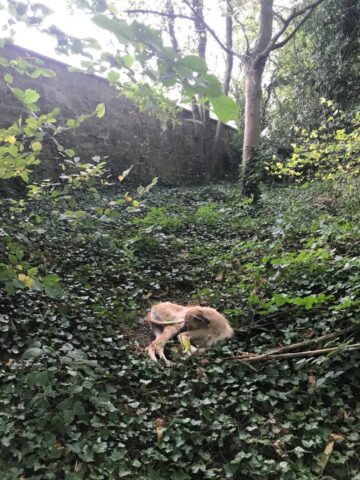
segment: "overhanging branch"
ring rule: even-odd
[[[256,56],[255,63],[265,58],[269,55],[271,51],[282,47],[290,40],[310,16],[313,12],[324,0],[316,0],[303,8],[299,10],[295,11],[285,19],[282,19],[283,25],[279,31],[274,35],[269,43],[265,49]],[[284,34],[295,19],[301,16],[301,15],[305,15],[294,28],[292,32],[283,40],[279,42],[278,41],[281,37]]]
[[[194,16],[177,13],[173,13],[166,12],[150,9],[127,9],[123,10],[123,13],[130,14],[147,14],[164,17],[172,19],[176,19],[176,18],[188,20],[194,22],[195,18],[197,15],[192,8],[192,5],[188,1],[184,0],[184,2],[191,10]],[[212,28],[202,19],[203,22],[206,29],[209,33],[214,39],[217,43],[226,53],[230,53],[241,60],[242,60],[242,56],[232,50],[229,50],[224,43]]]

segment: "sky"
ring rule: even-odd
[[[67,6],[67,0],[39,0],[39,2],[50,8],[54,12],[44,21],[44,26],[48,27],[54,24],[67,34],[80,38],[90,36],[104,35],[89,21],[83,22],[80,15],[70,15]],[[57,59],[75,66],[79,66],[80,57],[76,56],[70,56],[62,54],[56,51],[56,39],[34,28],[27,27],[20,22],[15,28],[16,32],[13,39],[15,44],[49,57]],[[35,1],[30,0],[30,3],[37,3]]]
[[[106,34],[103,30],[96,27],[84,13],[80,13],[76,15],[70,15],[67,6],[68,0],[30,0],[30,3],[41,3],[50,8],[54,12],[45,21],[44,25],[49,26],[53,24],[69,35],[81,38],[88,37],[94,37],[105,42]],[[16,33],[14,37],[14,43],[18,45],[49,57],[57,59],[75,66],[79,66],[80,57],[64,55],[56,51],[56,40],[52,37],[34,28],[27,27],[20,22],[16,27]],[[210,70],[221,76],[224,66],[223,56],[214,41],[209,36],[208,41],[208,52],[207,59]],[[210,7],[206,13],[207,22],[217,31],[221,37],[224,32],[225,19],[219,18],[221,15],[216,1],[209,2]],[[180,41],[185,38],[183,32],[187,32],[186,22],[177,19],[177,35]],[[154,9],[159,8],[159,4],[166,2],[157,0],[148,0],[147,4]],[[119,0],[114,4],[121,5],[121,8],[127,8],[128,0]],[[139,20],[142,21],[145,17],[140,15]],[[0,0],[0,4],[4,2]]]
[[[48,27],[54,24],[61,30],[70,35],[78,38],[93,37],[100,41],[107,51],[111,51],[112,35],[107,35],[105,31],[95,26],[90,17],[83,12],[71,14],[67,6],[73,0],[28,0],[29,4],[42,3],[52,10],[53,14],[46,18],[43,27]],[[57,42],[53,37],[33,28],[27,27],[20,21],[15,28],[16,32],[13,39],[15,44],[44,55],[56,59],[73,66],[79,67],[81,62],[84,58],[77,55],[65,55],[56,51]],[[225,19],[221,12],[219,5],[224,3],[216,0],[205,0],[205,15],[206,21],[216,32],[220,38],[224,39],[225,33]],[[208,33],[207,62],[210,72],[218,76],[221,81],[225,68],[224,53]],[[188,21],[176,20],[177,36],[180,43],[184,42],[188,37],[189,32],[193,32],[192,25]],[[147,7],[160,10],[164,8],[165,0],[143,0],[140,4],[143,8]],[[274,0],[276,7],[289,8],[294,5],[294,1],[284,0]],[[242,78],[242,67],[239,62],[235,62],[233,70],[233,78]],[[120,9],[126,9],[131,0],[111,0]],[[178,102],[180,99],[178,90],[167,92],[171,99]],[[0,23],[6,19],[6,8],[0,11]],[[8,0],[0,0],[0,6],[7,6]],[[253,10],[253,3],[249,0],[250,10]],[[145,17],[141,14],[138,21],[143,21]],[[265,80],[268,76],[269,72],[265,72]],[[170,39],[166,42],[170,45]],[[243,38],[240,31],[240,38]]]
[[[67,6],[73,0],[26,0],[30,4],[42,3],[52,10],[53,14],[45,20],[45,26],[55,25],[69,35],[81,38],[88,37],[94,37],[104,42],[106,37],[105,31],[98,28],[93,24],[88,16],[83,12],[71,15]],[[63,55],[55,50],[57,40],[33,28],[28,28],[20,22],[16,26],[15,43],[26,48],[50,57],[55,58],[75,66],[79,66],[80,57]],[[222,15],[219,4],[223,3],[216,0],[205,0],[205,16],[207,22],[220,37],[224,40],[225,32],[225,19]],[[224,55],[209,33],[208,35],[207,62],[210,70],[221,78],[224,68]],[[189,24],[182,20],[176,20],[178,41],[184,41],[189,31]],[[164,10],[165,0],[145,0],[139,3],[143,8],[147,7],[162,10]],[[292,0],[274,0],[274,9],[283,8],[289,10],[296,2]],[[108,0],[119,8],[126,9],[132,0]],[[6,16],[6,8],[0,11],[0,27]],[[0,5],[6,6],[9,0],[0,0]],[[253,2],[247,0],[251,10],[253,10]],[[142,21],[145,17],[141,15],[138,21]]]

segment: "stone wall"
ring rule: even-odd
[[[114,175],[120,173],[133,164],[133,179],[146,182],[158,175],[164,182],[175,184],[183,182],[194,183],[200,182],[206,170],[206,162],[202,154],[203,142],[195,137],[190,112],[183,110],[180,115],[182,120],[181,125],[161,131],[160,124],[156,118],[141,112],[125,97],[121,95],[102,78],[98,76],[69,72],[67,65],[19,47],[9,44],[0,50],[0,55],[9,59],[29,56],[39,58],[44,62],[44,66],[51,69],[56,73],[56,77],[34,79],[17,74],[12,68],[9,72],[14,78],[14,86],[24,89],[32,88],[38,91],[41,96],[38,103],[43,114],[56,107],[60,107],[63,118],[70,118],[93,111],[98,103],[106,103],[106,114],[102,119],[92,118],[72,133],[63,134],[61,141],[66,148],[73,148],[84,162],[95,155],[105,156]],[[17,120],[23,112],[21,105],[7,88],[3,78],[7,69],[0,66],[0,126],[5,127]],[[42,162],[42,175],[46,177],[55,177],[59,170],[59,158],[51,144],[44,146]],[[227,170],[226,159],[224,155],[215,172],[219,175],[225,175]],[[226,127],[223,148],[231,135],[232,129]],[[212,120],[210,135],[215,134],[216,122]]]

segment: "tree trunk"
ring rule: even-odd
[[[254,196],[256,200],[259,195],[259,174],[257,162],[257,148],[259,144],[260,136],[261,114],[261,107],[262,89],[261,85],[262,79],[263,69],[256,68],[255,70],[251,64],[246,66],[245,81],[245,102],[244,125],[243,153],[242,164],[242,194],[245,196]]]
[[[226,45],[228,52],[226,55],[225,71],[222,88],[224,95],[228,95],[229,91],[233,65],[233,56],[232,52],[233,44],[232,36],[233,32],[233,21],[232,17],[233,13],[233,9],[231,0],[227,0],[226,7]],[[221,151],[221,148],[224,130],[224,124],[218,119],[215,136],[211,153],[208,171],[206,181],[209,182],[219,160]]]
[[[244,196],[254,196],[255,201],[259,195],[259,169],[257,163],[257,150],[260,138],[262,85],[262,77],[266,61],[269,56],[261,57],[260,55],[268,46],[272,36],[273,14],[273,0],[261,0],[261,5],[259,23],[259,34],[254,47],[248,53],[245,60],[245,103],[244,126],[243,156],[242,161],[242,178],[241,191]]]
[[[209,158],[209,150],[208,139],[210,118],[209,115],[209,106],[208,101],[200,105],[195,97],[192,102],[192,110],[194,122],[194,135],[201,146],[201,156],[202,178],[201,180],[204,184],[208,183]],[[192,0],[192,9],[195,14],[194,19],[194,24],[198,42],[197,50],[198,52],[198,56],[204,59],[206,58],[207,36],[207,30],[204,21],[204,14],[203,12],[204,4],[203,0]],[[200,94],[198,98],[202,98]]]

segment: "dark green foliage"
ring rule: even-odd
[[[337,480],[359,480],[359,417],[356,409],[359,396],[358,351],[331,356],[258,364],[256,372],[236,360],[224,360],[242,350],[257,352],[341,329],[359,321],[359,207],[346,190],[327,189],[326,185],[314,185],[307,188],[270,191],[261,197],[258,206],[239,199],[236,187],[220,187],[152,190],[140,209],[121,205],[122,194],[114,187],[91,188],[87,193],[73,193],[70,198],[33,200],[22,208],[4,212],[1,228],[16,241],[16,252],[23,251],[20,261],[33,266],[49,288],[58,286],[63,290],[52,298],[44,290],[16,289],[13,296],[2,290],[0,300],[0,441],[1,445],[0,470],[2,480],[27,479],[138,479],[142,480],[195,479],[313,480],[321,478],[315,469],[332,432],[345,438],[336,444],[322,478]],[[152,303],[163,300],[182,302],[205,301],[225,312],[238,332],[230,343],[209,350],[204,356],[182,360],[176,352],[169,353],[176,365],[170,368],[149,362],[137,343],[144,344],[138,320]],[[6,236],[0,236],[0,261],[7,261]],[[338,340],[355,343],[355,336]],[[70,208],[81,215],[68,214]]]
[[[333,100],[351,119],[359,109],[360,89],[360,2],[356,0],[328,0],[319,6],[290,43],[280,50],[277,56],[273,77],[267,88],[266,112],[264,126],[268,129],[263,148],[285,158],[291,155],[290,143],[296,142],[292,125],[311,130],[326,122],[328,114],[319,100],[323,98]]]

